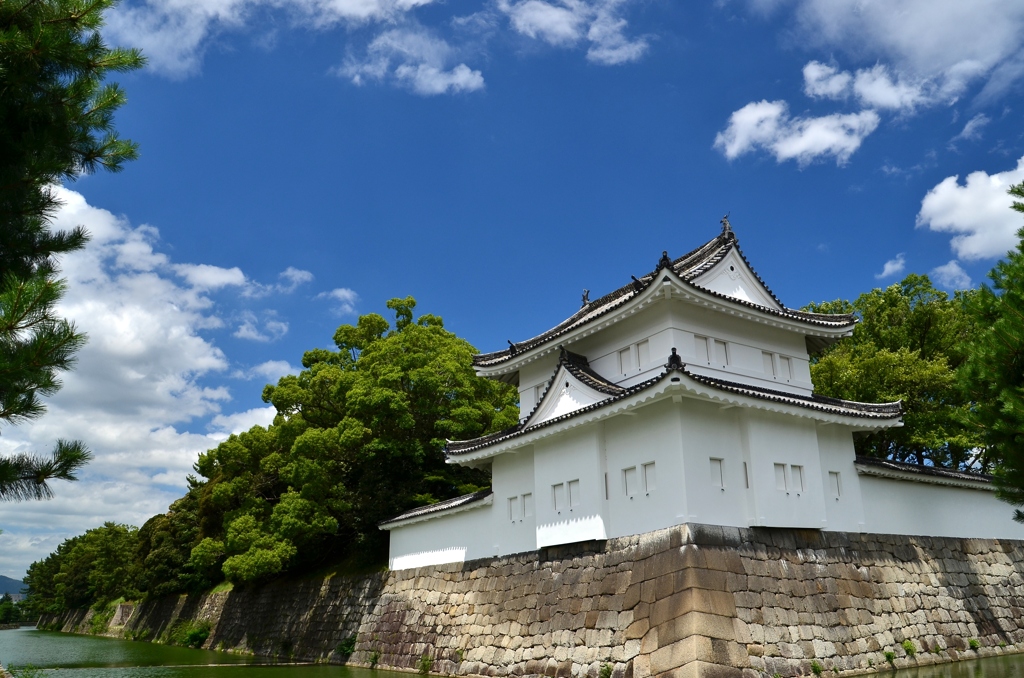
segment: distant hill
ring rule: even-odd
[[[0,575],[0,596],[5,593],[16,594],[20,593],[24,587],[24,583],[22,581]]]

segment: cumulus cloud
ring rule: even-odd
[[[884,109],[913,112],[917,107],[935,102],[935,92],[927,81],[910,82],[906,77],[894,75],[886,65],[877,64],[870,68],[861,69],[854,73],[840,70],[835,66],[811,60],[803,69],[805,94],[813,98],[824,98],[838,100],[854,97],[863,108]]]
[[[928,82],[939,99],[948,100],[960,95],[972,82],[983,81],[983,97],[999,96],[1024,74],[1024,4],[1003,2],[999,0],[978,0],[967,3],[956,0],[794,0],[797,32],[802,43],[813,48],[837,49],[855,58],[865,58],[890,65],[898,75],[888,84],[903,82],[912,90],[912,83]],[[865,86],[865,92],[894,101],[902,101],[915,95],[911,90],[895,91],[876,78],[877,91]]]
[[[355,313],[355,305],[358,299],[356,292],[347,288],[336,288],[336,289],[318,294],[316,298],[332,300],[334,302],[333,311],[341,315],[345,315]]]
[[[930,272],[930,276],[941,286],[950,289],[957,290],[970,288],[972,284],[971,278],[963,269],[956,260],[952,260],[946,264],[937,267]]]
[[[905,256],[903,253],[899,253],[894,258],[889,260],[884,264],[883,269],[880,273],[875,275],[875,279],[882,279],[897,275],[903,272],[905,268]]]
[[[261,321],[254,312],[247,311],[242,313],[240,322],[232,336],[237,338],[261,342],[270,342],[278,340],[287,334],[289,328],[288,323],[276,319],[275,314],[269,313]]]
[[[876,129],[881,119],[873,110],[850,114],[835,114],[818,117],[790,117],[786,101],[762,101],[749,104],[731,114],[727,128],[716,135],[714,144],[729,160],[759,149],[771,152],[778,161],[795,160],[802,166],[826,157],[834,157],[838,165],[845,164],[864,139]]]
[[[371,81],[392,81],[418,94],[427,96],[447,93],[470,92],[483,89],[484,79],[480,71],[471,69],[464,63],[457,63],[456,50],[445,41],[421,27],[390,29],[377,36],[369,45],[365,55],[359,58],[350,57],[344,65],[335,70],[338,75],[349,78],[354,84],[361,85]]]
[[[53,220],[59,230],[83,224],[93,236],[87,248],[64,257],[61,268],[69,286],[59,310],[89,336],[74,369],[63,376],[64,388],[47,400],[47,414],[31,423],[1,430],[0,454],[45,452],[58,437],[82,440],[96,455],[76,483],[57,483],[55,500],[5,505],[0,546],[0,573],[20,578],[28,564],[52,551],[63,539],[110,520],[139,525],[180,496],[199,453],[213,447],[226,434],[251,421],[265,421],[265,411],[230,412],[230,391],[216,380],[228,371],[229,359],[205,332],[225,325],[221,304],[210,297],[211,290],[244,289],[245,277],[239,269],[175,262],[160,251],[159,231],[149,226],[137,226],[89,203],[77,192],[57,187],[57,195],[64,203]],[[270,361],[251,369],[270,380],[290,367],[282,361]],[[208,432],[189,430],[208,417],[215,417]]]
[[[645,38],[628,38],[625,32],[629,24],[622,16],[623,9],[628,4],[628,0],[499,0],[497,8],[508,17],[512,29],[527,37],[545,42],[556,47],[574,47],[585,41],[588,45],[587,58],[592,62],[604,65],[615,65],[637,61],[645,54],[649,46]]]
[[[850,73],[841,71],[836,67],[816,61],[810,61],[803,68],[804,84],[804,90],[806,95],[813,98],[819,98],[840,99],[848,97],[851,84],[853,79]]]
[[[247,431],[254,426],[267,426],[272,423],[277,411],[273,406],[266,406],[226,415],[217,415],[211,421],[209,428],[213,431],[213,438],[227,439],[229,435]]]
[[[970,261],[1003,256],[1017,244],[1016,231],[1024,225],[1019,213],[1009,208],[1013,201],[1007,193],[1009,187],[1024,180],[1024,156],[1015,168],[990,175],[983,170],[970,173],[962,185],[958,176],[949,176],[928,191],[922,202],[916,221],[918,227],[925,227],[933,231],[954,234],[950,247],[959,259]]]

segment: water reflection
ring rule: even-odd
[[[37,678],[174,678],[408,678],[408,674],[346,667],[336,665],[290,664],[275,664],[269,659],[243,655],[89,636],[40,631],[24,628],[19,630],[0,630],[0,663],[8,667],[38,666]]]

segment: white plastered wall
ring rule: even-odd
[[[603,468],[601,451],[603,434],[599,425],[587,425],[538,441],[534,445],[534,482],[536,498],[536,547],[608,538],[603,509]]]
[[[747,456],[737,408],[724,408],[720,405],[684,396],[676,405],[684,454],[685,478],[688,498],[687,511],[679,516],[677,522],[694,522],[747,527],[750,517],[750,499],[743,466]]]
[[[617,416],[604,423],[605,471],[607,478],[607,508],[609,537],[615,537],[641,533],[684,522],[677,517],[684,513],[687,501],[679,423],[672,400],[664,400],[636,410],[634,416]]]
[[[907,535],[926,535],[931,536],[1024,539],[1024,525],[1012,521],[1013,507],[997,499],[993,491],[972,489],[860,475],[859,480],[864,502],[865,520],[864,532]]]
[[[834,531],[864,532],[864,508],[859,478],[854,466],[855,454],[852,431],[849,427],[840,425],[819,423],[816,428],[820,455],[821,475],[819,481],[823,490],[827,524],[826,529]]]
[[[395,527],[390,530],[389,567],[394,570],[405,569],[454,562],[459,562],[497,555],[500,548],[494,538],[494,504],[482,503],[465,510]]]
[[[750,482],[753,490],[753,525],[781,527],[827,529],[817,431],[813,420],[750,409],[742,410],[739,421],[747,442],[749,453]]]
[[[492,486],[494,494],[494,538],[502,554],[530,551],[537,548],[536,531],[536,519],[538,498],[535,486],[534,455],[532,446],[516,452],[497,456],[492,464]]]

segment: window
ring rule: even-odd
[[[520,498],[518,497],[512,497],[508,499],[508,513],[509,519],[514,522],[521,517],[519,505]]]
[[[743,462],[743,473],[744,477],[745,489],[750,489],[750,482],[747,462]]]
[[[637,491],[637,470],[635,466],[623,469],[623,487],[625,495],[632,497]]]
[[[773,377],[775,376],[775,370],[773,358],[773,354],[768,352],[762,352],[763,368],[766,376]]]
[[[719,340],[714,340],[715,352],[715,363],[725,366],[729,364],[727,346],[726,342]]]
[[[839,472],[829,471],[829,479],[832,496],[838,501],[841,496],[841,481]]]
[[[522,495],[523,513],[524,517],[532,517],[534,514],[533,500],[532,493],[527,493]]]
[[[792,465],[791,468],[791,479],[793,488],[798,494],[804,491],[804,485],[803,466]]]
[[[711,486],[725,490],[724,489],[723,460],[719,458],[710,458],[710,472]]]
[[[605,500],[608,500],[610,498],[609,491],[609,482],[608,473],[604,473],[604,492]]]
[[[578,479],[576,480],[572,480],[568,482],[568,496],[570,508],[580,505],[580,484]]]
[[[650,356],[649,341],[645,340],[637,343],[638,361],[638,367],[642,367],[650,363]]]
[[[619,351],[620,372],[625,375],[634,368],[633,363],[631,346]]]
[[[542,384],[534,387],[535,399],[535,404],[539,404],[545,392],[545,386],[546,385]]]
[[[643,478],[646,495],[649,494],[656,489],[656,475],[655,462],[650,462],[642,465]]]
[[[711,364],[708,344],[708,338],[700,336],[695,336],[695,349],[697,362],[701,362],[707,364]]]
[[[552,486],[552,491],[553,503],[555,511],[559,512],[567,507],[566,504],[565,487],[564,483],[559,483]]]
[[[774,467],[777,490],[788,492],[788,488],[786,476],[786,469],[784,464],[775,463]]]
[[[791,359],[788,357],[781,356],[779,360],[780,368],[780,377],[788,381],[792,378]]]

